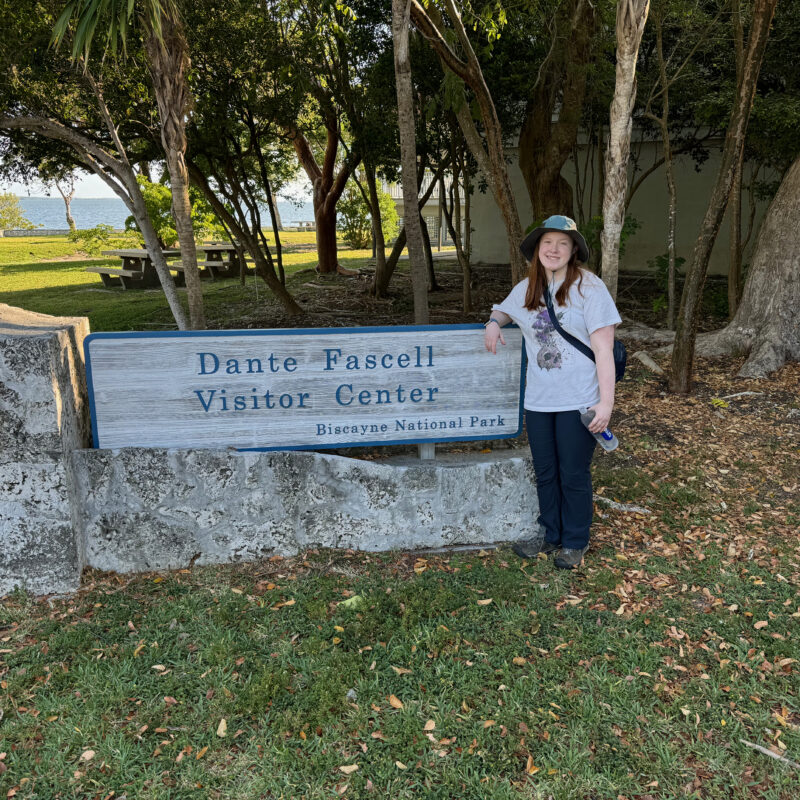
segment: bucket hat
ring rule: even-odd
[[[578,230],[575,221],[568,217],[561,215],[554,215],[545,219],[543,223],[528,234],[520,245],[520,249],[526,261],[530,262],[533,257],[536,246],[540,238],[545,232],[554,231],[567,234],[578,247],[577,256],[582,263],[587,263],[589,259],[589,248],[583,236]]]

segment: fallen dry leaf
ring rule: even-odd
[[[227,733],[227,722],[225,718],[222,718],[219,723],[216,733],[218,737],[222,738],[226,737]]]
[[[764,620],[755,623],[753,627],[757,630],[760,630],[768,626],[768,621]]]
[[[477,601],[477,605],[484,606],[488,605],[492,603],[492,598],[484,598],[486,599],[481,599]]]
[[[408,766],[398,760],[397,761],[396,759],[395,764],[398,768],[402,770],[406,770]]]
[[[412,670],[405,668],[395,666],[391,666],[392,670],[399,675],[412,674]]]
[[[434,720],[427,720],[424,726],[424,731],[428,732],[434,730],[436,726]]]
[[[80,757],[80,760],[85,762],[93,759],[95,755],[95,751],[90,749],[83,751]]]
[[[521,666],[525,665],[527,662],[525,658],[517,656],[512,659],[512,663],[516,665]]]
[[[391,694],[389,698],[389,702],[392,707],[396,709],[403,709],[404,705],[402,701],[393,694]]]
[[[359,764],[351,764],[349,765],[343,765],[338,767],[339,771],[347,775],[351,774],[359,769]]]

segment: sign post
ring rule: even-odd
[[[99,448],[131,447],[273,449],[319,449],[357,446],[511,438],[521,433],[524,366],[521,332],[515,328],[506,329],[507,346],[494,355],[485,351],[481,324],[378,328],[111,333],[92,334],[84,340],[94,443]]]

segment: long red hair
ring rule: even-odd
[[[539,243],[537,243],[529,267],[528,277],[529,281],[525,299],[525,307],[530,310],[535,310],[546,307],[543,297],[547,281],[546,271],[539,258]],[[581,286],[583,277],[577,255],[577,247],[570,257],[567,267],[566,277],[557,291],[555,297],[555,302],[559,305],[565,305],[572,284],[577,281],[579,290]]]

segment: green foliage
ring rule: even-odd
[[[337,205],[339,213],[338,227],[341,232],[346,243],[354,249],[366,249],[371,243],[371,224],[369,214],[369,209],[357,187],[350,184],[345,190]]]
[[[101,223],[92,228],[73,230],[68,237],[69,241],[76,243],[81,251],[89,255],[99,255],[103,249],[109,248],[113,245],[119,247],[132,247],[141,246],[141,239],[131,232],[121,235],[110,225]]]
[[[72,59],[76,61],[82,57],[88,62],[95,35],[99,32],[104,42],[104,48],[115,54],[119,43],[124,53],[127,49],[129,32],[136,11],[147,32],[153,32],[158,39],[163,38],[162,27],[162,17],[175,19],[179,18],[175,0],[147,0],[135,4],[129,0],[69,0],[53,28],[53,43],[60,44],[72,27],[74,18],[74,32],[71,51]]]
[[[172,205],[172,197],[170,188],[162,183],[151,182],[146,177],[139,175],[137,179],[141,189],[147,211],[162,247],[170,246],[176,242],[178,237],[171,209]],[[208,238],[220,238],[225,236],[225,231],[207,201],[195,188],[190,187],[190,198],[192,205],[192,223],[196,241]],[[125,221],[126,230],[140,232],[134,216],[129,216]]]
[[[399,232],[399,218],[394,201],[389,194],[379,190],[378,193],[382,225],[381,226],[385,242],[393,241],[397,236]]]
[[[654,272],[657,285],[662,293],[653,299],[653,311],[658,312],[667,307],[667,299],[666,294],[668,287],[669,254],[665,253],[647,261],[648,269]],[[681,268],[685,262],[685,258],[676,256],[675,263],[676,275],[680,273]]]
[[[587,243],[592,251],[599,254],[601,251],[601,235],[603,227],[603,218],[599,215],[591,217],[585,224],[579,226],[580,231],[586,239]],[[622,227],[620,238],[619,256],[623,257],[627,240],[641,227],[641,223],[631,215],[626,215]]]
[[[0,193],[0,230],[12,229],[27,230],[33,229],[37,226],[30,222],[24,215],[20,206],[18,197],[12,193]]]
[[[371,229],[371,216],[369,207],[357,187],[350,183],[336,206],[339,212],[338,228],[342,233],[345,242],[354,249],[364,249],[370,246],[372,238]],[[395,239],[399,230],[398,217],[393,199],[389,194],[378,191],[383,235],[386,242]]]

